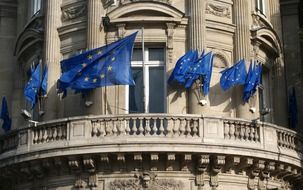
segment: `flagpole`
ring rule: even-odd
[[[141,28],[142,40],[142,59],[143,75],[143,109],[144,113],[148,113],[148,104],[146,100],[147,96],[146,87],[146,76],[145,59],[145,54],[144,37],[144,27]]]

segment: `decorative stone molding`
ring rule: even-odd
[[[138,179],[119,180],[115,180],[109,184],[109,189],[112,190],[119,190],[123,189],[124,190],[129,189],[133,189],[144,190],[142,189],[151,190],[157,190],[161,189],[174,190],[183,190],[184,186],[183,182],[177,180],[171,179],[157,179],[155,174],[150,172],[145,172],[137,174],[134,176]]]
[[[120,0],[120,1],[122,5],[125,4],[135,2],[142,2],[142,0]],[[161,3],[165,3],[171,5],[172,1],[173,0],[149,0],[151,1],[160,2]],[[109,1],[111,0],[107,0]]]
[[[206,8],[206,14],[210,14],[220,17],[225,17],[230,19],[231,17],[231,11],[229,7],[218,5],[211,3],[207,3]]]
[[[118,38],[123,38],[124,37],[126,32],[125,28],[126,24],[117,24],[118,32]]]
[[[229,67],[228,61],[227,57],[220,52],[215,51],[215,52],[213,56],[214,67],[220,68],[224,68]]]
[[[86,16],[87,12],[87,8],[86,3],[76,3],[78,4],[73,4],[66,6],[62,7],[62,19],[63,21],[67,21],[75,19],[81,17]]]

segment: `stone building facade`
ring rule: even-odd
[[[303,101],[302,68],[299,38],[295,28],[299,26],[299,1],[275,0],[43,0],[0,0],[0,74],[0,95],[7,97],[13,122],[12,131],[6,134],[0,132],[0,189],[56,189],[60,190],[75,189],[113,190],[148,189],[187,190],[262,189],[296,190],[303,189],[302,164],[303,137],[300,130],[288,129],[287,92],[289,88],[295,86],[299,103]],[[103,46],[135,32],[139,31],[133,52],[132,71],[137,85],[133,87],[125,86],[114,86],[95,89],[85,97],[71,93],[62,101],[56,94],[56,82],[60,75],[60,61],[84,50]],[[198,92],[200,87],[197,82],[189,91],[180,86],[168,85],[166,81],[179,57],[190,49],[212,51],[214,55],[214,64],[209,97]],[[219,87],[220,72],[242,58],[246,61],[247,69],[251,59],[263,64],[262,84],[255,96],[245,105],[242,100],[243,87],[236,87],[225,92]],[[19,112],[24,109],[31,110],[23,95],[23,89],[29,78],[27,71],[40,60],[49,68],[47,97],[39,97],[39,105],[29,113],[33,116],[25,120]],[[146,96],[142,96],[142,80],[145,80],[145,89]],[[299,117],[298,129],[302,124],[303,117]],[[205,106],[200,103],[203,98],[208,102]],[[143,68],[141,52],[145,55]],[[270,113],[263,114],[267,108],[271,109]],[[303,114],[302,105],[299,109],[299,114]],[[257,108],[254,113],[250,108]],[[144,49],[141,47],[144,38]]]

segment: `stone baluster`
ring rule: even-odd
[[[114,119],[110,122],[112,122],[112,131],[114,136],[118,136],[118,130],[117,123],[117,119]]]
[[[102,16],[104,16],[104,9],[102,5],[102,1],[98,0],[88,0],[87,3],[87,48],[90,49],[96,48],[101,46],[105,44],[105,35],[104,30],[101,30]],[[104,88],[97,88],[88,93],[86,100],[92,102],[93,104],[85,109],[86,114],[93,114],[97,115],[104,114],[105,112],[105,105],[104,100],[105,92]]]
[[[167,132],[166,136],[171,137],[173,136],[173,122],[174,124],[173,118],[168,117],[166,118],[167,120]]]
[[[92,122],[92,137],[99,135],[98,134],[98,128],[100,127],[100,123],[96,122]]]
[[[205,38],[206,34],[206,24],[205,15],[206,5],[206,1],[202,0],[189,0],[189,13],[190,17],[189,24],[189,48],[192,49],[197,50],[201,53],[206,47],[205,42],[206,42]],[[202,112],[206,111],[207,108],[209,108],[209,104],[202,106],[199,103],[200,99],[196,97],[198,97],[202,96],[200,89],[200,86],[194,83],[192,89],[189,90],[189,113],[197,114],[201,114]]]
[[[137,122],[138,118],[135,118],[131,121],[133,121],[132,131],[133,135],[136,135],[138,130],[137,129]]]
[[[143,125],[144,119],[145,118],[141,117],[139,119],[139,126],[138,131],[138,135],[144,135],[144,132],[143,134],[144,130]]]
[[[174,135],[172,135],[176,137],[179,136],[179,127],[181,123],[181,120],[177,119],[175,121],[174,119],[174,124],[173,131]]]
[[[154,117],[153,119],[152,117],[153,121],[152,134],[155,135],[157,135],[158,131],[157,124],[157,118]]]
[[[47,109],[43,118],[45,120],[49,120],[54,119],[58,117],[59,110],[59,101],[58,97],[56,93],[56,83],[60,75],[60,61],[61,57],[60,50],[60,41],[57,28],[61,25],[61,4],[62,0],[46,0],[45,2],[47,7],[45,17],[45,24],[44,43],[45,47],[44,52],[44,62],[48,67],[48,82],[47,97],[45,105]]]
[[[185,125],[186,125],[183,117],[182,119],[181,117],[180,121],[180,125],[179,132],[180,136],[184,136],[185,134]]]
[[[144,118],[146,119],[145,122],[145,131],[144,132],[145,136],[150,136],[150,135],[151,130],[150,123],[151,118],[149,117]]]
[[[195,137],[198,137],[199,135],[199,119],[194,119],[193,122],[193,130],[192,128],[193,135],[191,136]]]
[[[160,136],[164,136],[165,131],[164,126],[164,118],[160,117],[159,116],[160,123],[159,130],[159,134]]]
[[[230,128],[229,133],[230,139],[234,140],[235,138],[235,125],[233,121],[231,124],[230,122]]]
[[[190,137],[191,135],[191,120],[189,119],[185,119],[186,123],[186,128],[185,133],[186,137]]]
[[[125,128],[126,135],[130,135],[131,130],[130,125],[130,118],[126,118],[126,123],[125,121],[126,125],[126,130]]]
[[[225,139],[229,139],[230,137],[229,130],[230,132],[229,128],[230,130],[230,125],[228,121],[224,121],[224,137]]]
[[[249,23],[246,18],[249,18],[249,1],[245,0],[236,0],[238,1],[234,1],[234,23],[236,26],[234,46],[235,47],[234,52],[235,58],[234,62],[236,62],[241,59],[245,59],[246,61],[250,60],[250,28]],[[236,91],[235,93],[237,109],[236,110],[236,116],[240,118],[251,119],[251,114],[249,111],[249,105],[244,103],[242,99],[243,89],[243,87],[238,86],[240,87],[236,87]]]

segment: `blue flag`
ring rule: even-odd
[[[293,87],[291,92],[289,96],[289,121],[290,127],[294,129],[295,127],[296,129],[297,121],[297,104],[296,97],[295,88]]]
[[[198,52],[195,50],[190,50],[178,60],[173,71],[168,80],[168,83],[173,83],[171,82],[176,81],[180,84],[184,84],[186,79],[185,76],[188,69],[191,64],[197,60],[198,56]]]
[[[247,75],[244,58],[237,63],[231,67],[226,69],[222,71],[221,72],[220,84],[222,88],[224,91],[236,85],[240,85],[245,84],[246,79]]]
[[[3,96],[2,103],[1,115],[0,117],[3,121],[2,127],[6,133],[7,132],[11,129],[11,118],[9,116],[8,108],[6,98],[4,97]]]
[[[40,80],[41,74],[41,63],[39,63],[37,67],[32,71],[31,76],[26,86],[25,87],[24,91],[24,95],[26,99],[26,100],[30,102],[32,107],[33,108],[37,102],[37,98],[41,85],[41,78]]]
[[[132,75],[130,67],[133,46],[137,33],[137,32],[133,34],[115,42],[105,46],[84,52],[84,53],[62,61],[61,66],[62,74],[60,78],[57,82],[58,93],[66,93],[66,88],[71,88],[77,92],[81,92],[99,87],[114,85],[134,85],[134,81]]]
[[[48,69],[47,65],[46,65],[43,73],[41,87],[41,95],[45,96],[47,93],[48,79]]]
[[[262,65],[260,64],[256,65],[254,62],[253,64],[251,63],[247,76],[247,78],[244,86],[243,99],[246,102],[248,102],[249,98],[253,96],[257,89],[258,85],[262,84],[261,83],[262,71]]]
[[[204,55],[203,53],[198,60],[191,65],[190,66],[186,75],[186,79],[185,88],[191,88],[191,87],[196,80],[200,78],[202,81],[203,85],[201,90],[203,91],[206,96],[209,92],[209,89],[212,71],[213,61],[213,56],[212,52],[210,52]]]

